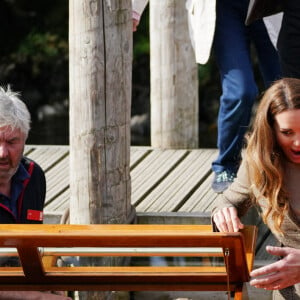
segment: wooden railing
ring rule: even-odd
[[[2,251],[2,256],[18,255],[22,267],[0,267],[0,290],[88,290],[139,291],[143,290],[206,291],[230,291],[235,293],[235,299],[242,299],[242,291],[243,283],[249,281],[249,273],[253,266],[256,237],[257,231],[255,226],[247,226],[240,233],[220,233],[212,232],[211,226],[207,225],[61,225],[11,225],[1,224],[0,229],[0,247]],[[211,264],[188,266],[134,266],[130,265],[116,266],[65,266],[61,267],[54,265],[58,256],[99,256],[103,257],[154,256],[179,256],[188,257],[193,256],[209,262],[209,257],[218,257],[224,261],[224,265],[218,266]]]

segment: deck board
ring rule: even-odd
[[[174,212],[178,211],[183,212],[208,211],[210,206],[214,201],[217,195],[211,191],[210,187],[211,177],[211,171],[210,166],[216,154],[216,149],[196,149],[190,150],[158,149],[154,149],[150,147],[140,147],[136,146],[131,148],[130,166],[131,170],[132,188],[132,204],[136,206],[137,212]],[[25,152],[26,155],[40,164],[45,171],[47,183],[47,190],[45,211],[53,213],[57,211],[61,212],[66,207],[69,196],[69,150],[68,146],[64,146],[26,145]]]
[[[195,211],[210,212],[211,208],[214,203],[219,196],[218,194],[214,193],[211,189],[211,183],[213,178],[212,174],[206,178],[195,192],[188,198],[184,204],[179,210],[181,212],[197,212]]]
[[[130,163],[132,186],[132,203],[136,208],[137,212],[195,212],[199,211],[208,213],[218,195],[213,192],[210,187],[212,179],[211,164],[217,153],[217,149],[195,149],[189,150],[185,149],[181,150],[167,149],[154,149],[150,147],[141,147],[135,146],[130,149],[131,152]],[[66,202],[69,197],[69,146],[64,146],[26,145],[25,154],[30,158],[34,159],[45,171],[47,183],[47,190],[45,211],[51,212],[60,211],[66,206]]]
[[[68,208],[69,204],[69,200],[70,194],[69,188],[68,188],[65,190],[55,198],[55,201],[49,202],[47,203],[46,208],[47,206],[46,212],[55,213],[62,215],[64,211]]]
[[[41,146],[37,147],[30,147],[31,151],[29,155],[30,158],[39,163],[43,170],[47,172],[53,166],[59,162],[59,161],[64,159],[64,157],[68,155],[68,147],[54,147]]]
[[[47,208],[47,204],[53,201],[56,201],[56,197],[58,196],[65,190],[69,187],[69,160],[67,156],[66,158],[60,161],[55,165],[50,170],[46,172],[47,189],[46,204],[46,210]]]
[[[151,194],[151,190],[160,183],[183,158],[187,152],[186,150],[163,150],[159,151],[152,151],[145,159],[142,163],[131,171],[132,185],[132,205],[138,205],[142,200],[143,204],[145,201],[145,197]]]
[[[130,156],[130,168],[132,169],[142,160],[149,154],[150,154],[151,150],[150,151],[149,147],[131,147]]]
[[[208,158],[209,154],[208,150],[195,150],[190,152],[180,164],[170,172],[166,178],[148,195],[143,200],[140,205],[137,206],[137,210],[146,211],[160,211],[173,212],[177,210],[197,187],[199,187],[203,177],[207,176],[207,173],[210,172],[208,168],[204,169],[202,168]]]

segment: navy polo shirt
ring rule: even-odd
[[[10,209],[16,218],[17,218],[18,210],[17,204],[18,202],[18,198],[20,195],[23,189],[23,181],[30,177],[30,175],[22,164],[19,164],[19,166],[16,172],[13,176],[11,180],[11,196],[9,197],[0,193],[0,203],[1,203]]]

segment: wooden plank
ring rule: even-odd
[[[157,150],[151,152],[136,168],[132,170],[131,174],[132,182],[132,188],[131,203],[136,206],[144,197],[150,191],[162,180],[167,176],[170,171],[174,168],[187,153],[187,150]]]
[[[200,156],[193,162],[191,164],[187,171],[186,176],[184,172],[181,176],[181,179],[179,179],[180,182],[175,181],[171,189],[173,190],[178,188],[178,192],[172,197],[172,200],[167,202],[163,209],[172,211],[177,210],[177,207],[179,207],[193,194],[195,190],[198,190],[201,186],[203,181],[210,172],[210,168],[211,162],[210,160],[211,154],[209,150],[201,150],[204,152],[199,155],[198,153],[196,154]],[[179,186],[179,182],[183,183],[181,189]],[[175,199],[178,198],[178,200]]]
[[[42,168],[45,172],[46,172],[60,160],[65,156],[68,155],[69,149],[67,146],[38,146],[40,147],[35,147],[33,151],[29,153],[28,157],[32,159],[38,163]]]
[[[145,147],[139,146],[140,147],[135,146],[137,147],[131,147],[130,152],[130,166],[131,170],[144,158],[152,151],[149,147]]]
[[[46,204],[54,200],[56,196],[60,195],[62,191],[66,190],[69,186],[69,158],[68,156],[64,158],[64,159],[60,161],[52,168],[46,173],[47,189],[46,200]]]
[[[186,154],[186,150],[166,150],[152,149],[149,147],[132,147],[131,150],[132,156],[131,165],[135,165],[135,168],[131,171],[132,183],[132,204],[136,204],[155,186],[162,180],[180,159]],[[46,173],[47,185],[48,186],[46,203],[53,201],[61,201],[61,198],[55,200],[64,190],[68,190],[69,168],[65,160],[63,165],[55,166],[55,162],[60,160],[68,151],[68,146],[30,146],[26,146],[27,151],[31,151],[29,157],[37,161],[44,168],[49,168]],[[203,170],[204,174],[206,171],[204,168]],[[48,206],[49,210],[52,206]],[[56,205],[56,209],[60,208]]]
[[[213,174],[210,175],[210,176],[206,178],[195,192],[188,198],[184,204],[179,210],[180,211],[194,212],[199,211],[205,212],[210,211],[216,200],[216,199],[221,195],[216,193],[211,189],[211,185],[213,178]]]
[[[214,174],[212,172],[201,184],[190,197],[186,199],[185,203],[183,205],[178,211],[183,212],[195,212],[199,211],[203,212],[207,212],[211,211],[211,205],[213,205],[214,201],[218,198],[219,194],[215,193],[211,188],[211,184],[213,179]],[[207,168],[206,172],[211,172],[211,164],[217,154],[217,150],[213,149],[208,150],[210,154],[207,160],[207,162],[204,167]]]
[[[185,158],[161,183],[159,186],[158,186],[146,196],[142,203],[137,206],[137,211],[172,211],[177,210],[177,207],[182,205],[185,200],[193,190],[198,187],[201,182],[207,175],[204,168],[201,167],[206,164],[209,156],[209,151],[203,150],[192,150]]]
[[[62,213],[69,207],[69,199],[70,195],[69,194],[70,192],[68,187],[67,189],[60,194],[61,195],[56,196],[54,201],[47,201],[45,207],[45,214],[53,212]]]
[[[28,156],[30,152],[34,150],[36,147],[37,146],[31,145],[25,145],[24,154],[24,156]]]

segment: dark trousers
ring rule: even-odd
[[[272,44],[264,24],[262,20],[257,21],[248,26],[245,25],[245,21],[249,0],[217,0],[217,11],[216,26],[213,49],[219,69],[221,78],[222,90],[218,119],[218,138],[217,145],[219,150],[219,154],[217,158],[213,163],[212,168],[214,172],[221,172],[225,170],[236,172],[239,165],[240,154],[244,139],[245,132],[247,131],[251,115],[253,103],[258,95],[258,89],[255,81],[250,54],[250,44],[253,43],[257,56],[261,73],[266,87],[275,80],[280,78],[280,71],[278,55],[276,49]]]

